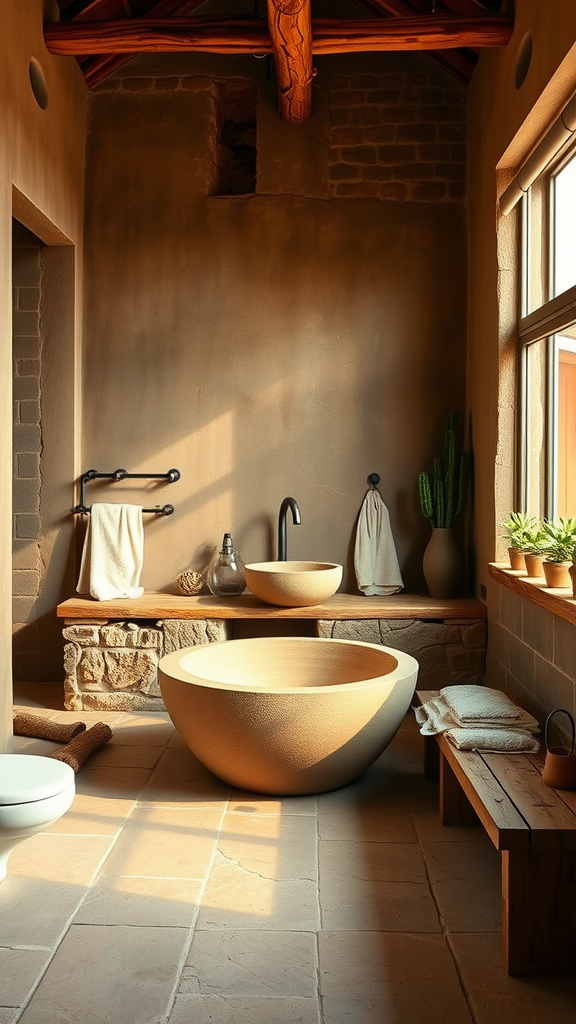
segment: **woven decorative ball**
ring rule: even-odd
[[[178,576],[177,581],[177,586],[181,593],[190,596],[194,596],[199,594],[204,586],[205,578],[205,574],[197,571],[185,571]]]

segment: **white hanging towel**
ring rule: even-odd
[[[117,598],[137,598],[144,592],[139,583],[143,562],[144,535],[143,530],[142,507],[129,504],[93,503],[85,537],[77,589],[78,593],[88,593],[99,601]]]
[[[385,596],[399,592],[404,586],[400,571],[395,545],[391,530],[388,510],[377,488],[371,488],[366,494],[360,512],[357,527],[354,560],[358,589],[368,596],[375,595]]]

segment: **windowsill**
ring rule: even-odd
[[[554,615],[576,625],[576,600],[572,594],[572,588],[548,588],[544,579],[528,577],[525,572],[512,570],[504,564],[494,563],[489,563],[489,575],[497,582],[507,587],[527,600],[538,605]]]

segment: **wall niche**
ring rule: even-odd
[[[256,189],[256,130],[257,88],[254,82],[240,78],[217,82],[218,96],[218,137],[217,154],[218,172],[217,195],[242,195],[254,193]]]

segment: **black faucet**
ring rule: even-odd
[[[292,497],[285,497],[281,503],[278,522],[278,560],[287,560],[287,529],[286,531],[288,509],[290,508],[292,512],[293,523],[300,526],[301,520],[300,511],[296,500]]]

